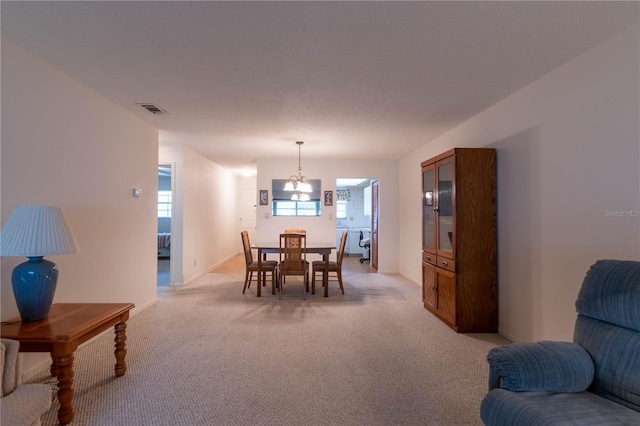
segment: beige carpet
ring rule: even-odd
[[[267,290],[260,299],[255,297],[255,282],[246,294],[241,294],[243,275],[211,273],[186,288],[158,288],[160,302],[128,321],[127,359],[128,371],[124,377],[114,377],[113,334],[107,333],[77,351],[75,359],[75,419],[71,425],[452,425],[480,425],[479,406],[487,387],[486,353],[493,346],[507,342],[499,336],[490,334],[456,334],[422,307],[420,288],[398,276],[345,272],[345,295],[341,295],[336,283],[330,285],[330,298],[323,298],[321,290],[301,301],[301,283],[288,279],[286,298],[280,301]],[[57,399],[50,412],[43,417],[43,425],[56,425]],[[31,381],[56,384],[44,371]]]

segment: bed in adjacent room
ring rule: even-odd
[[[158,258],[170,257],[171,233],[158,233]]]

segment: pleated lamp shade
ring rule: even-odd
[[[13,212],[0,234],[0,256],[19,256],[34,257],[38,256],[70,254],[75,253],[79,249],[72,231],[66,220],[62,211],[59,207],[38,206],[18,206]]]
[[[72,231],[65,218],[61,209],[57,207],[39,206],[18,206],[13,212],[0,234],[0,256],[22,256],[29,257],[27,261],[16,266],[12,273],[12,286],[16,303],[23,322],[40,321],[48,318],[56,289],[58,274],[58,268],[56,264],[43,258],[46,255],[55,255],[72,254],[79,250]]]

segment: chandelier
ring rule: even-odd
[[[295,141],[299,148],[299,152],[298,165],[297,175],[290,176],[289,181],[285,184],[284,191],[291,191],[296,192],[292,195],[291,200],[300,201],[308,201],[310,198],[308,193],[312,192],[311,186],[306,176],[302,175],[302,169],[300,160],[301,154],[301,147],[304,142],[302,141]]]

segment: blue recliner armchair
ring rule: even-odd
[[[599,260],[587,272],[576,302],[577,317],[573,343],[545,341],[534,343],[516,343],[494,348],[488,353],[489,371],[489,392],[482,401],[480,413],[483,422],[488,426],[503,425],[640,425],[640,261]]]

